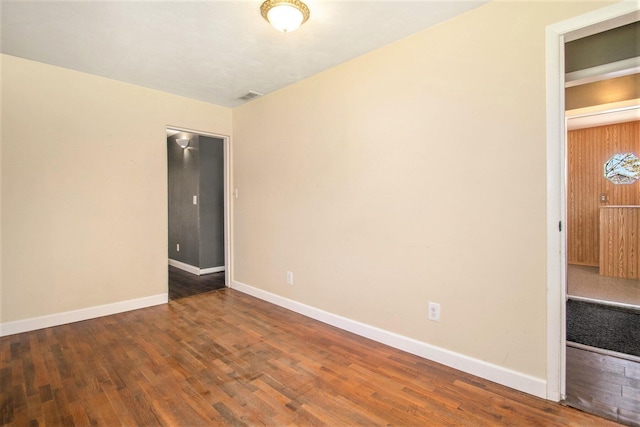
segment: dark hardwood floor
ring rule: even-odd
[[[566,404],[590,412],[627,425],[640,426],[640,363],[612,356],[567,346],[567,353]]]
[[[225,288],[225,272],[214,273],[200,276],[185,271],[169,265],[169,299],[172,300],[220,289]]]
[[[0,426],[75,425],[128,426],[301,425],[497,426],[612,426],[617,424],[577,410],[530,396],[340,330],[230,289],[225,289],[173,300],[167,304],[71,324],[0,338]]]

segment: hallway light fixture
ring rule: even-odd
[[[287,33],[295,30],[302,24],[308,20],[310,12],[306,4],[299,0],[266,0],[261,6],[261,14],[276,30]]]
[[[182,148],[184,149],[185,148],[189,145],[190,140],[188,139],[182,138],[180,139],[176,139],[176,143]]]

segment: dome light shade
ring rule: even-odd
[[[182,148],[184,149],[185,148],[189,145],[190,140],[185,138],[179,138],[181,139],[176,139],[176,143]]]
[[[310,13],[306,4],[299,0],[266,0],[261,6],[261,15],[276,29],[285,33],[293,31],[309,19]]]

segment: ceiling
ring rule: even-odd
[[[233,108],[245,102],[239,98],[251,91],[266,94],[405,37],[484,4],[489,1],[356,1],[335,1],[307,0],[312,17],[296,32],[285,34],[272,29],[260,15],[261,0],[211,1],[13,1],[1,0],[0,49],[2,53],[105,77]]]
[[[640,120],[640,36],[640,23],[636,14],[624,18],[622,22],[607,24],[612,26],[590,34],[581,33],[581,37],[568,36],[572,40],[565,44],[565,102],[567,122],[567,129],[571,130],[617,123]]]

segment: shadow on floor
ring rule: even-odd
[[[194,295],[208,292],[220,289],[225,288],[225,272],[214,273],[200,276],[190,273],[169,265],[169,299],[174,300]]]
[[[567,387],[565,404],[572,407],[630,426],[640,426],[640,394],[636,385],[640,382],[640,363],[627,360],[616,357],[567,346],[567,364],[566,381]]]

